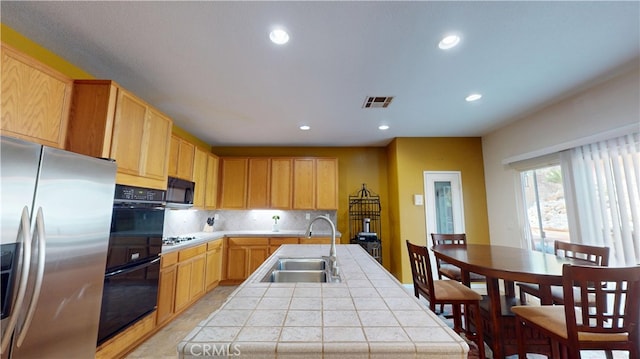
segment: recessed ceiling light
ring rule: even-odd
[[[472,94],[468,95],[465,99],[467,102],[471,102],[476,101],[482,98],[482,95],[477,93]]]
[[[441,40],[438,45],[440,49],[446,50],[454,47],[459,44],[460,40],[460,37],[456,35],[448,35]]]
[[[389,129],[389,126],[387,125],[382,125],[378,126],[378,129],[381,130],[385,130]]]
[[[281,29],[276,29],[272,31],[271,31],[269,35],[271,41],[275,43],[275,44],[282,45],[288,42],[289,40],[289,36],[287,32],[285,30]]]
[[[299,127],[301,131],[302,130],[305,131],[310,130],[310,126],[306,125],[303,125]]]

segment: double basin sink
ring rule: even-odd
[[[329,262],[329,258],[323,257],[321,258],[279,258],[266,276],[261,280],[264,282],[314,282],[319,283],[336,282],[340,280],[339,277],[332,276]]]

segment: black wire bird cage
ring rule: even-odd
[[[349,219],[350,243],[355,244],[359,244],[371,255],[379,262],[382,263],[381,246],[381,207],[379,195],[367,189],[366,184],[362,183],[362,188],[352,195],[349,196]]]

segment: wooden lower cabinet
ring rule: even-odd
[[[300,240],[300,244],[331,244],[331,237],[313,237],[309,238],[305,237],[301,237]],[[338,238],[337,240],[336,238],[336,242],[339,242]]]
[[[165,324],[209,291],[213,289],[219,284],[221,277],[222,253],[223,239],[218,239],[198,246],[162,255],[158,294],[157,315],[157,322],[159,326]]]
[[[204,292],[204,267],[206,255],[206,243],[198,246],[185,249],[178,252],[177,274],[175,302],[175,312],[178,313],[187,307],[201,296]]]
[[[134,324],[126,330],[122,332],[100,345],[97,349],[95,358],[99,359],[110,359],[122,357],[138,345],[153,333],[156,326],[156,312],[152,312],[145,317]]]
[[[177,268],[176,264],[178,259],[178,252],[173,252],[162,256],[162,259],[160,272],[158,293],[157,314],[157,324],[160,325],[172,318],[175,312],[175,300],[177,277]]]
[[[227,239],[227,262],[226,281],[230,283],[237,283],[244,280],[260,266],[269,255],[269,239],[264,237],[253,237],[249,238],[237,237]]]
[[[223,240],[216,241],[207,243],[207,248],[205,268],[205,290],[208,291],[216,287],[219,283],[221,279],[222,265],[222,248]]]

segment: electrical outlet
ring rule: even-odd
[[[219,220],[219,214],[215,213],[217,214],[214,214],[214,218],[215,220]]]
[[[305,219],[308,220],[310,220],[311,215],[309,214],[311,213],[306,213],[305,215]]]

